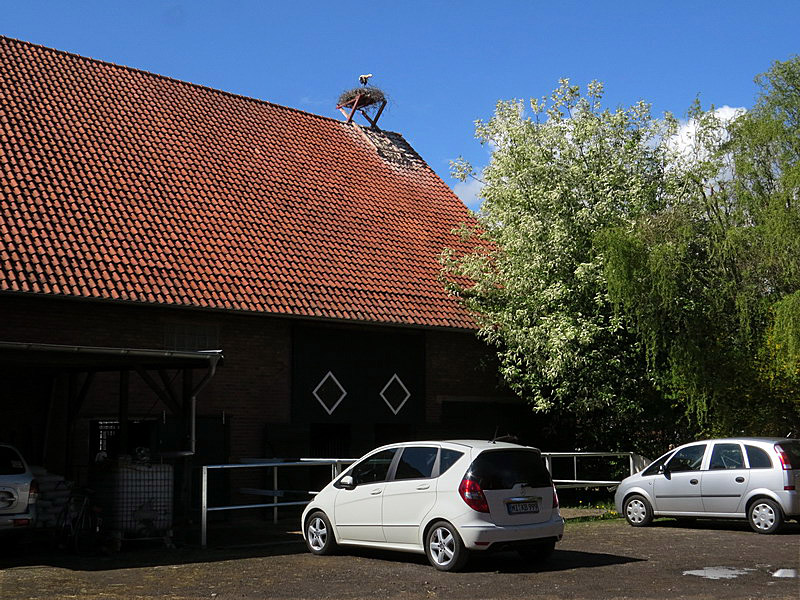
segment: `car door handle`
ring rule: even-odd
[[[376,489],[375,488],[372,492],[371,490],[371,495],[378,495],[382,493],[382,489],[380,488]]]
[[[699,483],[699,480],[695,479],[691,479],[689,484],[696,485]]]
[[[431,484],[421,484],[416,487],[417,490],[425,490],[429,489],[430,485]]]
[[[740,476],[741,477],[736,477],[735,480],[738,483],[743,483],[745,482],[745,478]]]

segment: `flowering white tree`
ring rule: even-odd
[[[476,250],[463,256],[445,251],[443,260],[451,288],[477,316],[482,337],[497,348],[503,379],[538,411],[575,414],[575,420],[607,430],[606,440],[641,430],[677,436],[675,406],[687,415],[695,433],[779,433],[800,423],[800,244],[800,58],[777,64],[760,80],[765,91],[751,112],[730,114],[694,106],[689,110],[691,137],[671,115],[655,120],[644,102],[610,111],[602,106],[602,85],[592,82],[585,95],[564,80],[548,100],[500,102],[491,120],[477,123],[477,137],[492,149],[491,163],[481,172],[483,201],[477,227],[463,233],[477,240]],[[455,164],[455,173],[463,177],[475,176],[468,163]]]
[[[675,134],[678,124],[673,118],[654,120],[646,103],[609,111],[602,106],[603,85],[593,82],[584,97],[578,88],[564,79],[549,99],[532,100],[528,108],[520,101],[500,102],[492,119],[476,124],[477,138],[492,148],[491,163],[481,172],[483,204],[478,214],[479,227],[464,233],[489,242],[478,245],[476,252],[459,256],[446,251],[444,261],[452,288],[478,317],[481,336],[497,348],[503,377],[513,390],[530,401],[536,411],[565,410],[594,420],[598,429],[622,426],[622,421],[641,415],[650,400],[657,396],[645,364],[643,346],[622,314],[616,311],[608,292],[603,255],[594,240],[605,229],[629,224],[679,187],[681,173],[665,168],[670,153],[664,141]],[[469,164],[458,162],[453,171],[463,178],[475,176]]]

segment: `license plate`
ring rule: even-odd
[[[534,501],[529,501],[527,502],[523,502],[511,503],[507,504],[508,514],[539,513],[539,507],[538,502]]]

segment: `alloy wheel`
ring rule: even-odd
[[[453,559],[455,555],[456,542],[451,532],[446,527],[437,527],[431,536],[429,544],[430,554],[433,560],[440,566],[447,566]]]
[[[318,517],[314,517],[309,523],[307,532],[309,544],[314,551],[319,551],[323,549],[327,541],[328,533],[326,525],[322,518]]]

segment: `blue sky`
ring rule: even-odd
[[[334,103],[340,92],[356,85],[359,73],[374,73],[373,83],[385,91],[391,100],[380,126],[402,133],[450,186],[457,184],[449,175],[449,162],[461,154],[478,167],[487,162],[489,153],[474,140],[474,120],[491,116],[496,100],[548,95],[562,76],[582,85],[595,78],[605,82],[607,104],[613,106],[648,100],[658,115],[666,109],[682,116],[697,95],[705,105],[750,107],[756,95],[753,76],[768,69],[772,62],[800,53],[800,1],[751,1],[548,1],[372,2],[216,0],[59,1],[0,0],[0,33],[5,35],[337,118]]]

